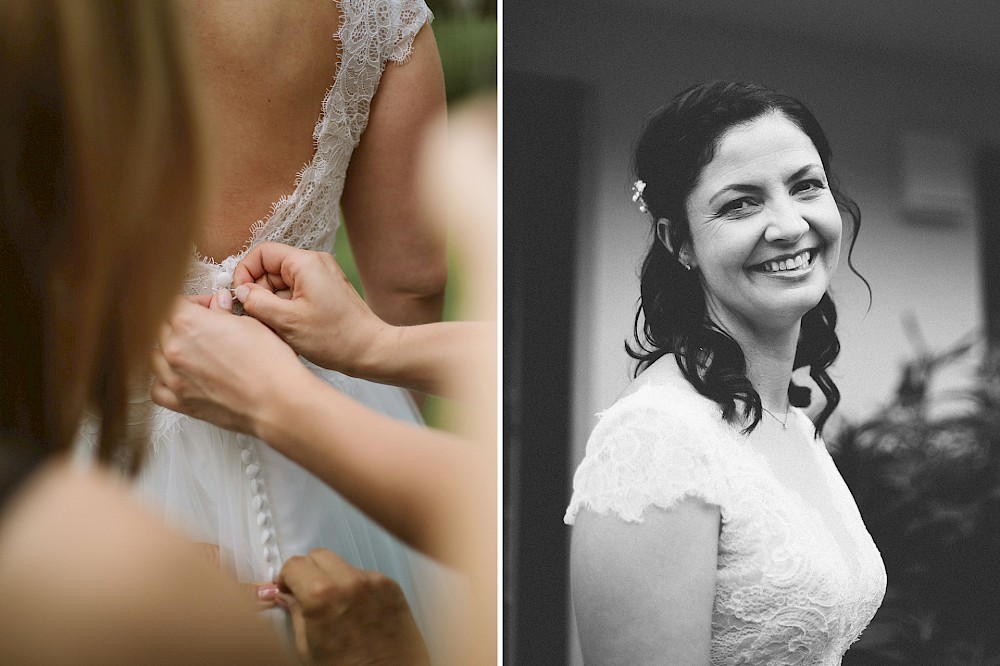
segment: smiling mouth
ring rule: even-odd
[[[795,255],[783,258],[773,260],[769,260],[756,265],[752,266],[752,270],[770,274],[791,273],[811,266],[818,253],[816,248],[810,248],[802,251]]]

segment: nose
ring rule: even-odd
[[[791,199],[787,197],[775,202],[764,236],[767,242],[778,242],[793,243],[797,241],[809,230],[810,226]]]

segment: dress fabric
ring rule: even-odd
[[[588,442],[585,457],[575,474],[573,495],[564,520],[572,526],[580,510],[616,516],[627,522],[642,522],[644,510],[653,507],[668,509],[684,499],[694,498],[721,509],[716,588],[712,618],[711,661],[712,666],[758,665],[835,666],[871,620],[882,601],[886,583],[885,567],[848,490],[821,440],[813,437],[812,422],[797,408],[789,413],[788,429],[801,435],[801,448],[791,453],[757,437],[753,443],[722,419],[720,407],[683,381],[644,385],[603,412]]]
[[[137,480],[137,492],[144,503],[195,540],[219,545],[222,563],[242,581],[274,580],[285,559],[320,546],[336,552],[355,567],[380,571],[399,582],[434,655],[438,604],[460,603],[466,588],[458,576],[402,544],[310,473],[258,439],[219,428],[207,423],[153,405],[150,414],[151,450]],[[270,216],[252,226],[250,240],[242,251],[217,263],[195,255],[188,269],[186,293],[208,293],[230,286],[234,268],[252,247],[269,240],[312,250],[331,251],[339,219],[339,203],[349,162],[366,126],[371,101],[387,61],[406,61],[417,33],[433,17],[422,0],[344,0],[338,3],[342,17],[338,37],[342,47],[338,71],[322,103],[322,114],[314,130],[315,154],[298,176],[294,192],[274,203]],[[372,383],[320,368],[303,360],[311,371],[347,395],[384,414],[410,423],[423,423],[408,393],[398,388]],[[84,445],[94,446],[96,423],[83,424]]]

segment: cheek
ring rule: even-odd
[[[829,268],[832,273],[837,268],[839,261],[844,231],[844,223],[838,211],[835,206],[826,218],[822,227],[819,231],[827,244],[828,250],[827,254]]]
[[[831,249],[839,250],[843,235],[844,229],[844,223],[836,204],[831,200],[830,205],[825,207],[821,216],[818,216],[815,227],[818,232]]]
[[[729,292],[740,288],[736,286],[741,282],[744,274],[744,265],[741,259],[746,257],[746,249],[741,247],[728,247],[707,257],[707,261],[700,263],[701,276],[703,287],[709,291],[718,294]]]

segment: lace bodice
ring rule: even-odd
[[[835,665],[871,620],[882,601],[886,580],[882,559],[864,525],[852,497],[822,443],[812,436],[812,425],[798,409],[790,413],[788,427],[801,434],[801,450],[770,450],[770,443],[744,437],[722,419],[719,407],[682,380],[663,384],[646,384],[603,413],[587,444],[586,455],[575,476],[573,496],[564,520],[571,525],[581,509],[617,516],[626,521],[642,522],[644,509],[654,506],[668,509],[682,499],[693,497],[720,508],[721,523],[712,629],[711,661],[712,665]]]
[[[313,157],[297,176],[294,191],[273,204],[270,216],[251,225],[249,240],[242,251],[217,262],[195,255],[189,267],[185,291],[189,293],[208,293],[231,284],[234,269],[252,247],[268,240],[313,250],[331,250],[339,221],[339,204],[350,159],[367,125],[370,104],[387,61],[403,61],[409,56],[415,36],[432,15],[422,0],[336,0],[341,14],[341,26],[336,36],[341,44],[340,63],[333,83],[323,100],[321,115],[314,129],[315,150]]]

